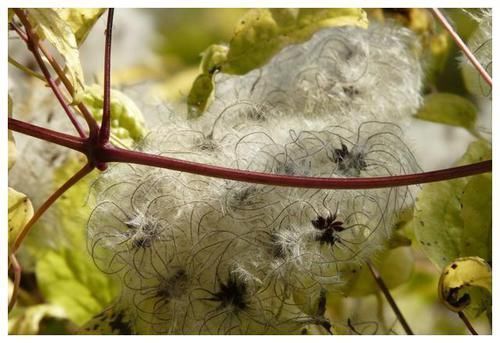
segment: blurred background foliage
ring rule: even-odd
[[[14,334],[67,334],[78,333],[82,325],[109,306],[119,291],[116,282],[98,271],[86,251],[85,229],[88,212],[86,190],[95,178],[93,173],[87,177],[61,199],[39,224],[20,251],[20,259],[24,267],[20,296],[16,307],[9,317],[9,333]],[[200,70],[201,53],[209,46],[230,41],[235,26],[247,9],[162,9],[118,10],[115,23],[112,82],[116,90],[133,89],[130,93],[139,106],[148,102],[159,104],[167,101],[175,108],[183,108],[191,87]],[[423,170],[447,166],[460,157],[469,143],[479,135],[476,122],[482,123],[487,129],[490,119],[488,99],[475,96],[467,86],[462,73],[460,53],[447,34],[426,9],[366,9],[370,22],[397,22],[415,31],[421,41],[421,54],[426,73],[424,93],[429,96],[417,118],[465,128],[458,132],[447,126],[440,133],[449,138],[450,145],[441,147],[444,155],[449,154],[448,161],[438,156],[435,160],[422,158]],[[468,334],[468,331],[455,313],[449,311],[439,300],[437,291],[440,272],[426,256],[415,236],[412,223],[412,215],[410,211],[401,215],[395,240],[389,250],[373,259],[414,332],[420,334]],[[346,292],[328,295],[327,312],[337,333],[356,332],[362,334],[389,333],[404,333],[400,325],[367,271],[363,271],[348,286]],[[35,207],[78,167],[78,159],[72,154],[51,151],[54,155],[47,157],[54,172],[49,182],[35,192],[29,182],[19,189],[29,194]],[[104,18],[100,18],[81,48],[81,59],[87,82],[102,83],[102,69]],[[479,25],[473,16],[482,14],[480,10],[447,9],[446,13],[464,41],[468,41]],[[465,115],[472,116],[473,126],[467,127],[471,123],[455,122],[456,113],[450,113],[451,119],[435,118],[435,109],[451,96],[458,96],[465,104],[458,109],[461,119]],[[28,116],[43,103],[48,108],[55,107],[49,93],[43,89],[45,98],[20,99],[13,91],[15,113],[19,117]],[[12,86],[28,89],[36,83],[10,67],[9,78]],[[15,40],[9,40],[9,54],[27,65],[31,63],[29,56]],[[484,311],[479,317],[470,319],[479,333],[486,334],[492,332],[487,315]],[[35,166],[21,160],[10,172],[34,172]],[[18,144],[21,155],[40,142]],[[448,93],[448,98],[436,100],[435,94]],[[321,332],[318,328],[310,328],[311,333]],[[149,113],[143,113],[147,124]],[[424,132],[430,126],[420,126]],[[43,118],[46,124],[52,119]]]

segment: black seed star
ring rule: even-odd
[[[336,215],[330,215],[326,218],[319,215],[317,219],[311,221],[314,228],[321,231],[321,235],[315,239],[321,243],[319,244],[327,244],[333,246],[339,239],[337,233],[344,231],[346,229],[343,222],[337,219]]]
[[[357,152],[355,153],[349,151],[346,145],[342,143],[341,145],[341,149],[334,149],[333,154],[333,158],[334,162],[338,165],[340,171],[355,171],[359,175],[360,170],[366,170],[367,164],[362,153]]]
[[[236,311],[245,310],[248,306],[248,292],[247,285],[232,274],[231,274],[228,279],[227,283],[221,282],[220,285],[220,289],[217,293],[212,293],[212,297],[208,298],[208,300],[220,303],[220,308],[226,308],[232,306]]]

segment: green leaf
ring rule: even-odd
[[[19,234],[31,218],[34,212],[31,202],[26,195],[15,190],[9,187],[8,192],[8,241],[9,253]]]
[[[212,97],[212,93],[214,88],[214,83],[211,74],[200,74],[194,81],[190,92],[187,97],[188,113],[188,119],[193,119],[199,117],[208,106]]]
[[[62,18],[56,10],[47,8],[41,9],[32,8],[27,10],[30,18],[41,37],[47,39],[57,50],[63,57],[66,63],[66,67],[70,81],[74,88],[73,103],[79,103],[83,94],[84,84],[84,77],[82,68],[80,62],[77,40],[70,25]]]
[[[91,317],[98,313],[114,299],[117,293],[117,289],[112,280],[100,273],[96,268],[85,250],[72,247],[70,248],[63,248],[57,251],[48,251],[36,265],[36,270],[37,280],[41,291],[47,301],[52,304],[55,304],[65,309],[68,317],[79,326],[88,321]]]
[[[308,9],[251,9],[244,15],[236,26],[233,36],[228,46],[222,45],[212,45],[205,51],[201,65],[202,74],[194,82],[188,97],[188,110],[191,118],[200,116],[209,104],[209,99],[214,87],[207,79],[213,77],[215,70],[228,74],[242,75],[265,64],[276,54],[286,46],[303,42],[311,38],[315,32],[324,28],[346,26],[356,26],[365,28],[369,25],[366,14],[363,9],[349,8],[335,8],[327,9],[312,8]]]
[[[142,139],[146,132],[143,115],[140,110],[132,100],[124,94],[112,88],[110,97],[111,99],[111,134],[120,140],[120,142],[128,146]],[[94,85],[86,87],[82,102],[89,108],[95,119],[101,121],[102,119],[103,95],[103,88],[99,85]]]
[[[428,257],[441,269],[457,258],[471,255],[483,258],[491,262],[491,240],[484,239],[491,236],[491,184],[491,176],[483,175],[457,179],[433,183],[423,186],[416,200],[413,223],[416,237]],[[491,159],[491,146],[487,142],[479,140],[470,144],[467,151],[461,159],[458,164],[466,164]],[[481,195],[480,206],[474,203]]]
[[[62,307],[72,321],[79,325],[86,322],[114,300],[118,292],[118,284],[116,280],[98,270],[86,249],[86,221],[91,211],[87,203],[87,195],[90,183],[94,180],[97,174],[93,173],[81,180],[67,191],[54,205],[57,212],[58,224],[62,227],[64,234],[60,239],[60,243],[56,249],[48,251],[38,259],[36,266],[37,281],[41,292],[48,302]],[[62,183],[82,167],[83,161],[73,155],[54,173],[54,181],[57,185]]]
[[[463,238],[460,250],[462,256],[471,256],[475,255],[480,256],[491,262],[492,250],[492,176],[490,173],[471,177],[464,189],[462,197],[462,208],[461,215],[464,225]]]
[[[491,294],[492,288],[492,274],[491,267],[482,259],[478,257],[466,257],[464,258],[459,258],[455,260],[443,269],[438,286],[440,299],[451,311],[458,312],[464,310],[472,301],[470,294],[464,292],[470,287],[480,287],[486,290]]]
[[[449,93],[436,93],[425,96],[424,103],[415,116],[419,119],[455,126],[463,127],[470,130],[474,128],[477,115],[477,109],[473,103],[464,97]]]
[[[99,18],[104,13],[106,9],[102,8],[58,8],[54,10],[59,14],[59,15],[71,28],[75,36],[78,46],[80,46],[86,38],[91,29]]]
[[[318,9],[311,8],[309,9],[253,9],[247,12],[236,26],[234,35],[230,42],[226,61],[222,66],[222,71],[226,73],[242,75],[265,64],[273,56],[285,46],[306,41],[317,31],[323,28],[343,26],[356,26],[366,28],[368,24],[366,13],[361,9],[346,8]]]
[[[414,263],[414,258],[411,247],[399,247],[395,249],[389,249],[380,254],[374,259],[373,264],[377,269],[389,289],[394,288],[408,281],[412,275]],[[344,294],[347,296],[359,297],[377,293],[379,289],[368,267],[364,265],[359,269],[352,270],[353,275],[352,279],[348,282],[344,288]]]
[[[53,305],[42,304],[23,308],[17,308],[9,315],[8,326],[8,333],[16,335],[34,335],[39,333],[40,324],[43,319],[47,317],[58,318],[65,318],[65,312],[61,307]]]

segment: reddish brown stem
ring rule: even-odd
[[[82,138],[62,133],[45,128],[44,128],[31,124],[9,117],[8,120],[8,128],[11,130],[53,143],[75,150],[82,153],[85,153],[87,149],[86,146],[86,140],[82,139]]]
[[[111,81],[110,77],[111,61],[112,33],[113,19],[114,9],[110,8],[108,12],[105,45],[104,70],[104,84],[103,107],[103,113],[100,131],[99,132],[99,143],[103,145],[109,142],[110,132],[110,124],[111,120],[110,107],[110,95]]]
[[[39,47],[42,52],[47,59],[54,70],[58,75],[59,78],[62,82],[67,90],[70,94],[74,94],[75,90],[71,83],[66,76],[66,75],[62,68],[59,64],[51,55],[44,46],[44,45],[39,42]],[[86,121],[89,128],[89,133],[90,137],[98,136],[99,127],[97,123],[90,112],[87,108],[83,103],[78,103],[77,107],[80,111]]]
[[[448,32],[459,48],[462,51],[477,70],[483,79],[492,87],[492,78],[477,59],[460,37],[446,18],[438,8],[431,8],[434,15]]]
[[[85,133],[83,129],[75,116],[69,106],[65,99],[60,90],[52,78],[48,69],[44,62],[38,49],[38,43],[39,39],[32,29],[31,25],[21,9],[15,9],[14,11],[22,23],[25,28],[27,37],[27,44],[28,48],[33,54],[47,82],[70,120],[80,136],[81,137],[86,137]]]
[[[460,312],[459,310],[458,315],[460,318],[464,323],[472,335],[478,335],[477,331],[474,328],[466,316],[461,310]]]
[[[381,290],[392,309],[403,328],[408,335],[413,335],[413,332],[409,326],[407,322],[396,303],[377,269],[372,265],[370,261],[367,261],[366,263],[370,271],[380,290]]]
[[[337,189],[365,189],[404,186],[445,180],[478,174],[487,172],[491,172],[492,164],[491,160],[463,166],[415,174],[362,178],[324,178],[281,175],[241,170],[209,165],[135,151],[125,150],[109,145],[98,151],[98,160],[108,162],[119,162],[139,164],[169,169],[213,177],[228,179],[238,181],[263,184],[304,188]]]
[[[365,189],[404,186],[447,180],[489,172],[492,170],[492,161],[490,160],[462,166],[421,173],[380,177],[358,178],[326,178],[280,175],[242,170],[204,164],[136,151],[127,150],[115,147],[109,143],[104,146],[94,144],[91,139],[87,140],[53,131],[14,119],[9,117],[9,129],[73,149],[85,154],[94,165],[101,163],[114,162],[130,163],[157,167],[196,174],[244,182],[304,188],[341,189]]]
[[[91,164],[87,164],[83,167],[51,195],[37,210],[32,217],[25,226],[18,236],[13,246],[11,253],[14,254],[17,250],[21,244],[28,233],[29,233],[33,226],[51,205],[63,194],[86,175],[91,172],[94,168]]]
[[[11,269],[14,275],[13,288],[13,292],[10,300],[8,306],[8,314],[12,310],[16,303],[19,291],[20,285],[22,268],[14,254],[9,255],[9,260],[11,268]]]

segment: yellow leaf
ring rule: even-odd
[[[492,276],[491,267],[482,259],[478,257],[466,257],[457,259],[443,269],[439,282],[439,296],[442,302],[451,310],[457,312],[462,311],[470,302],[470,295],[464,292],[465,288],[472,287],[480,287],[486,289],[491,293],[492,287]]]
[[[140,141],[145,136],[146,132],[144,118],[140,110],[132,99],[131,99],[123,93],[115,89],[111,89],[110,97],[111,125],[111,133],[115,138],[119,139],[121,144],[128,146],[132,146],[134,142]],[[102,121],[103,95],[103,88],[99,85],[95,84],[86,88],[83,97],[83,103],[88,107],[95,119]]]
[[[57,50],[61,54],[65,60],[69,78],[74,88],[73,103],[80,103],[83,92],[84,84],[84,80],[83,71],[80,62],[77,40],[71,26],[61,17],[56,10],[47,8],[43,9],[34,9],[27,9],[31,20],[35,26],[40,36],[48,40]]]
[[[315,8],[313,9],[288,9],[284,10],[252,9],[245,14],[236,27],[234,35],[230,43],[226,61],[222,69],[225,73],[242,75],[249,71],[259,67],[266,63],[270,58],[287,45],[303,42],[311,38],[314,33],[323,28],[345,26],[355,26],[366,28],[368,24],[366,14],[362,9],[342,8],[327,9]]]
[[[9,187],[8,192],[8,220],[9,236],[8,240],[9,248],[9,252],[17,237],[27,223],[33,215],[33,208],[31,202],[26,195],[15,190]]]
[[[266,64],[270,59],[286,46],[303,42],[311,38],[315,32],[328,27],[355,26],[367,29],[368,22],[365,10],[357,8],[333,8],[327,9],[313,8],[311,9],[252,9],[245,13],[235,28],[234,34],[228,46],[222,45],[212,45],[204,53],[201,65],[202,73],[194,82],[188,97],[188,106],[189,118],[194,118],[200,116],[210,103],[213,88],[212,80],[215,70],[219,70],[226,74],[243,75]]]
[[[91,29],[95,23],[106,10],[103,8],[59,8],[55,10],[59,15],[71,28],[75,36],[78,46],[80,46],[86,38]]]

